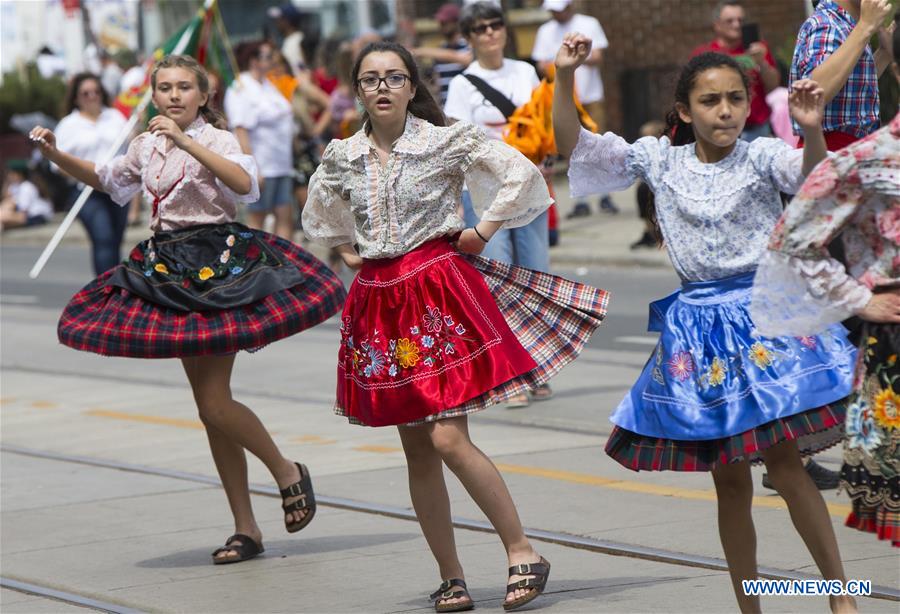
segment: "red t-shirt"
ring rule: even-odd
[[[750,113],[747,122],[747,126],[760,126],[768,121],[771,111],[766,101],[766,92],[758,69],[755,63],[741,44],[731,49],[726,49],[721,46],[716,39],[709,43],[696,48],[692,53],[691,57],[707,52],[713,52],[722,53],[734,57],[740,63],[747,73],[750,79],[751,89]],[[768,45],[763,42],[766,47],[765,61],[772,67],[776,66],[775,61],[769,50]]]

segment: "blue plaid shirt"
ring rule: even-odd
[[[879,128],[879,103],[878,78],[874,56],[871,47],[867,45],[844,86],[826,107],[823,120],[823,129],[827,132],[839,131],[851,134],[859,138],[866,136]],[[857,23],[851,15],[831,0],[823,0],[812,15],[804,22],[800,29],[790,71],[790,83],[809,77],[815,68],[827,59],[847,38]],[[795,134],[803,135],[797,123],[792,121]]]

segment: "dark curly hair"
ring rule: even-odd
[[[715,68],[730,68],[737,72],[740,76],[749,99],[750,91],[750,83],[747,75],[738,62],[731,57],[720,53],[706,52],[692,58],[683,69],[679,77],[675,90],[675,102],[689,107],[689,97],[699,75],[707,70]],[[674,105],[666,117],[666,133],[670,138],[673,145],[682,145],[694,142],[695,138],[692,126],[682,121]]]

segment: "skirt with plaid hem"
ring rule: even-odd
[[[764,338],[756,330],[748,310],[754,271],[722,279],[684,283],[681,291],[651,305],[650,330],[660,331],[660,340],[638,379],[610,418],[615,427],[605,451],[622,465],[633,470],[708,471],[719,465],[742,461],[759,462],[763,451],[783,441],[796,440],[802,453],[811,454],[841,441],[847,398],[852,389],[856,349],[847,339],[847,331],[838,324],[815,336]]]
[[[814,454],[837,444],[842,440],[844,431],[844,410],[842,405],[830,405],[768,423],[734,436],[720,439],[693,441],[643,436],[615,426],[608,440],[605,450],[607,454],[626,468],[636,471],[661,471],[665,470],[707,472],[719,466],[742,461],[747,461],[754,465],[762,462],[762,451],[784,441],[795,440],[803,456]]]
[[[325,265],[293,242],[235,223],[197,226],[172,232],[160,232],[135,247],[123,263],[94,279],[70,300],[59,319],[58,340],[70,347],[103,355],[139,358],[170,358],[233,354],[241,350],[253,351],[324,321],[340,309],[346,294],[340,279]]]
[[[578,356],[590,336],[604,319],[608,300],[607,292],[551,275],[458,253],[446,238],[433,240],[396,259],[366,260],[351,288],[342,316],[342,339],[339,354],[336,413],[347,417],[351,423],[372,426],[399,425],[411,426],[472,413],[541,385]]]
[[[841,487],[852,498],[853,510],[846,521],[846,526],[875,534],[878,539],[891,542],[893,546],[900,547],[900,359],[900,325],[864,322],[860,333],[859,358],[856,379],[857,387],[849,402],[846,421],[846,435],[841,473]]]

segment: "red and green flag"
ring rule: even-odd
[[[142,85],[119,94],[114,103],[114,107],[128,117],[141,102],[150,86],[150,74],[154,63],[163,57],[177,51],[181,54],[192,56],[210,72],[216,75],[223,90],[229,86],[236,77],[237,70],[224,24],[216,0],[207,0],[206,5],[198,10],[197,14],[185,24],[163,44],[157,48],[145,64],[146,77]],[[150,115],[156,115],[151,104]]]

